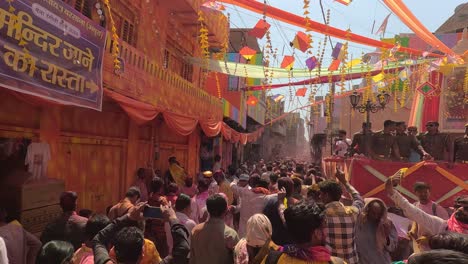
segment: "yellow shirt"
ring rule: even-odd
[[[140,264],[159,264],[162,260],[153,242],[147,239],[144,239],[143,256],[142,261],[141,259]],[[114,248],[112,248],[109,255],[111,259],[115,261],[116,259]]]
[[[219,187],[219,191],[220,193],[224,193],[227,197],[228,201],[228,206],[231,205],[232,205],[234,199],[233,197],[233,193],[229,183],[230,182],[224,181],[223,181]]]

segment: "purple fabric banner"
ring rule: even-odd
[[[59,102],[65,104],[101,110],[103,93],[102,80],[102,68],[104,47],[106,38],[106,31],[90,19],[86,17],[62,1],[56,0],[24,0],[6,1],[2,0],[0,4],[0,86],[20,92]]]

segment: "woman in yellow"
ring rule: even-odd
[[[323,229],[325,217],[323,210],[315,202],[309,201],[302,201],[298,203],[290,206],[284,210],[284,220],[288,230],[295,244],[281,246],[277,251],[271,251],[264,259],[262,264],[330,264],[345,264],[346,262],[341,259],[331,256],[331,252],[325,247],[325,234]]]

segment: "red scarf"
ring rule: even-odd
[[[301,259],[302,260],[306,261],[327,262],[331,261],[331,253],[326,247],[322,246],[315,246],[307,248],[306,249],[297,247],[294,245],[286,245],[282,247],[281,246],[280,251],[281,251],[292,257]]]
[[[448,226],[448,230],[454,232],[464,234],[468,234],[468,224],[465,224],[458,221],[455,217],[455,213],[451,215],[451,216],[447,221]]]
[[[254,193],[261,194],[269,195],[270,193],[270,191],[262,187],[255,187],[257,188],[252,188],[252,190]]]

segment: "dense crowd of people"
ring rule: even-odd
[[[408,127],[404,121],[399,122],[387,120],[383,123],[384,127],[381,131],[372,131],[371,124],[363,123],[361,131],[353,135],[352,140],[346,137],[346,130],[340,130],[334,144],[334,154],[339,157],[364,156],[377,160],[416,162],[423,160],[446,161],[451,166],[454,162],[459,163],[468,163],[468,124],[465,125],[465,135],[453,139],[450,135],[439,131],[439,123],[436,121],[430,121],[426,123],[426,132],[422,133],[418,133],[417,127],[412,126]]]
[[[358,191],[348,181],[344,173],[338,169],[334,179],[324,179],[320,166],[288,160],[266,163],[262,160],[224,171],[216,164],[216,171],[205,171],[194,177],[188,176],[180,166],[176,158],[172,156],[169,160],[169,170],[163,175],[157,175],[150,170],[151,178],[147,184],[148,169],[138,169],[134,183],[119,202],[110,206],[105,214],[84,210],[77,211],[78,194],[72,191],[64,192],[59,199],[63,214],[47,225],[39,239],[22,228],[19,222],[9,220],[6,210],[0,209],[0,263],[28,263],[49,264],[72,263],[78,264],[143,263],[185,263],[196,264],[217,263],[253,264],[314,263],[382,264],[400,261],[411,263],[468,263],[468,197],[457,197],[453,209],[443,208],[431,199],[431,185],[419,181],[413,188],[418,201],[412,205],[395,188],[400,182],[401,171],[389,177],[385,186],[386,193],[393,203],[391,207],[382,200],[375,198],[363,199]],[[161,216],[147,217],[145,211],[150,206],[160,208]]]

